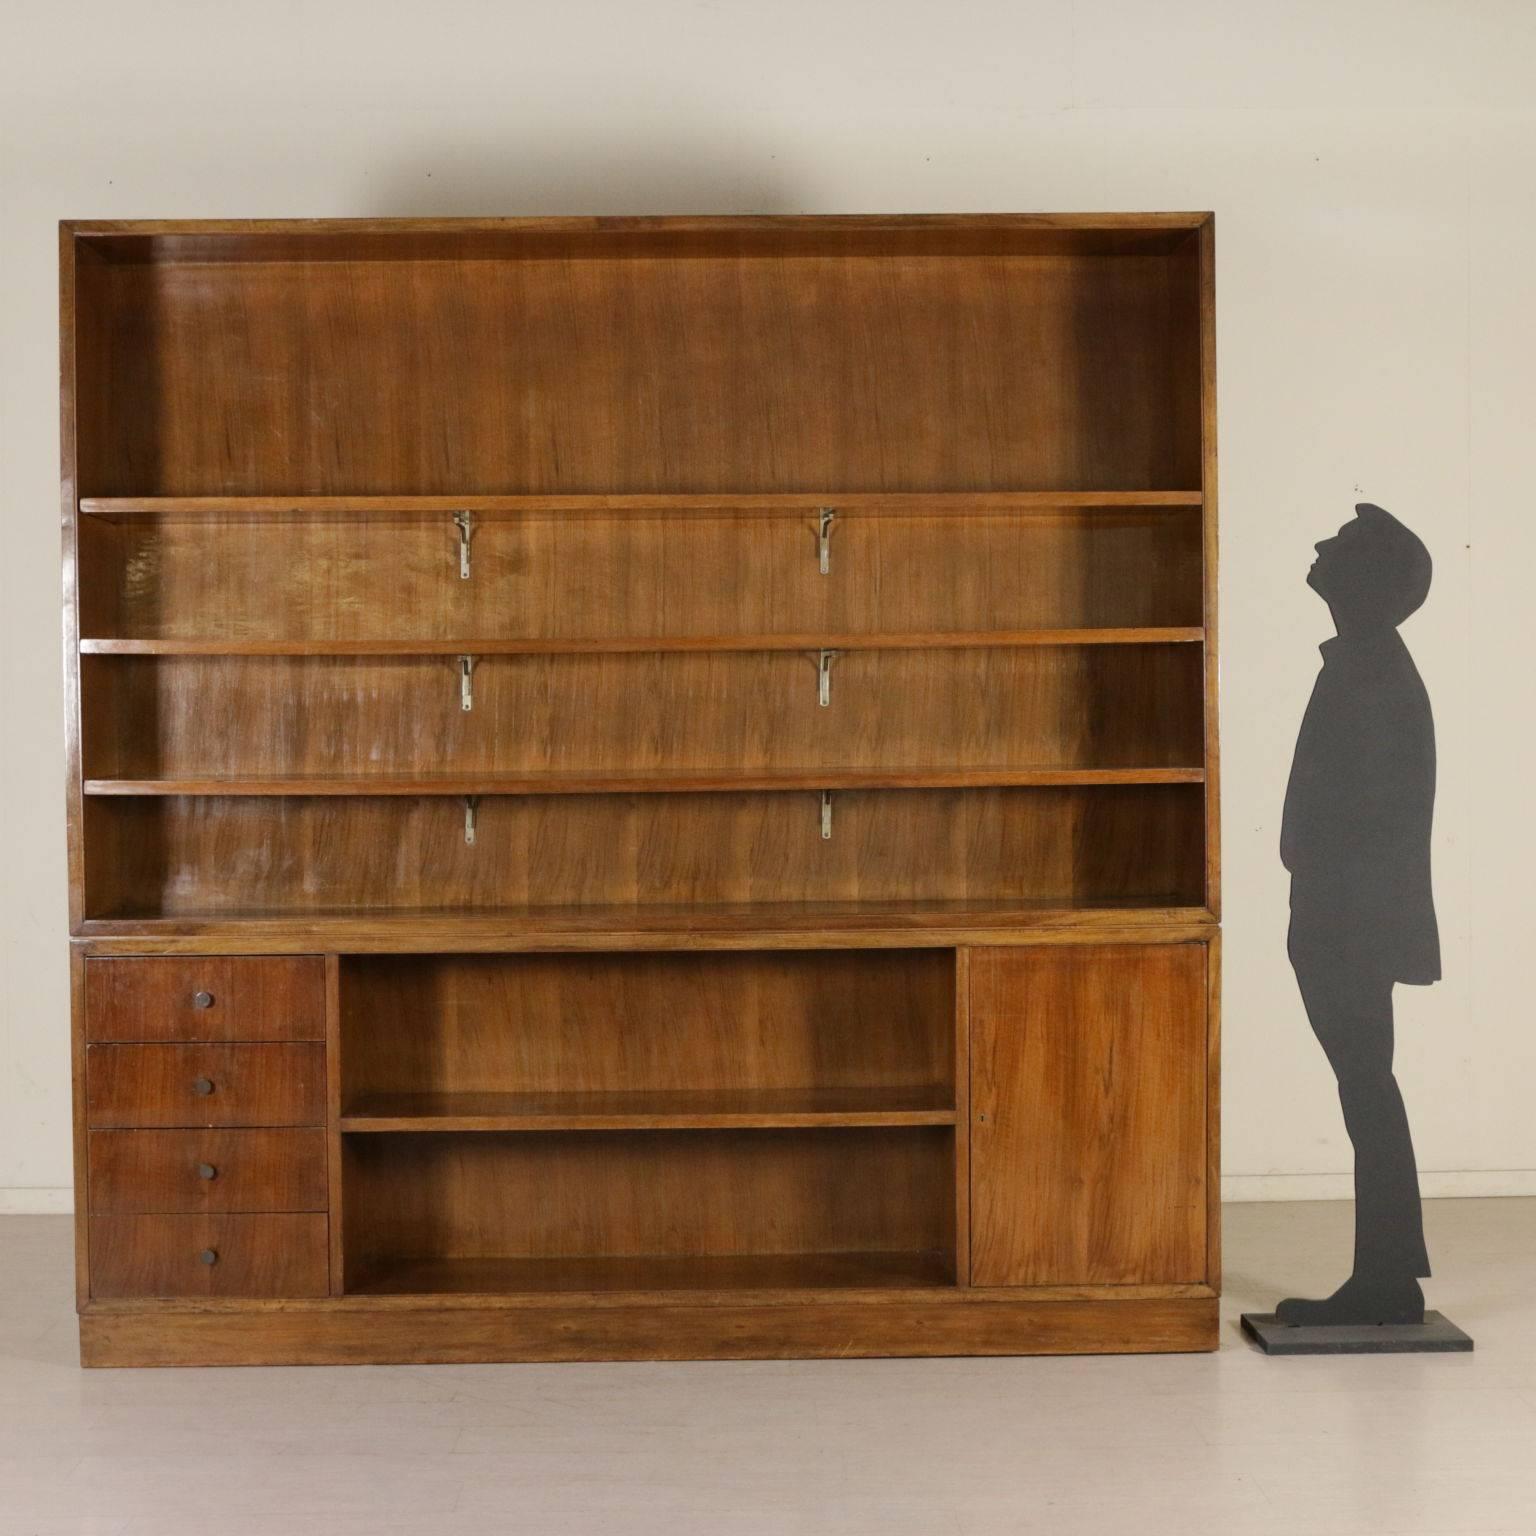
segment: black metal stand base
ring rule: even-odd
[[[1347,1324],[1295,1326],[1277,1322],[1273,1314],[1241,1314],[1242,1329],[1268,1355],[1324,1355],[1472,1351],[1473,1339],[1436,1311],[1426,1311],[1423,1324]]]

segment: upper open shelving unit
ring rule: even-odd
[[[1151,216],[1145,229],[1105,220],[1097,229],[1010,216],[998,219],[697,220],[661,227],[644,220],[515,222],[389,233],[331,222],[265,235],[257,224],[155,235],[76,225],[76,494],[82,498],[583,496],[751,498],[846,487],[867,495],[1190,493],[1204,488],[1197,218]]]
[[[80,730],[74,769],[78,932],[122,934],[205,924],[275,934],[286,924],[502,924],[505,934],[717,931],[985,927],[1213,909],[1215,789],[1211,360],[1199,215],[1122,218],[471,221],[309,225],[77,226],[67,244],[75,304],[66,334],[72,620]]]

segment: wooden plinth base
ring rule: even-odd
[[[80,1319],[82,1364],[94,1367],[792,1358],[1167,1352],[1207,1351],[1217,1347],[1217,1301],[1213,1298],[1044,1301],[952,1292],[942,1299],[853,1301],[610,1302],[602,1304],[364,1306],[346,1301],[197,1309],[182,1303],[92,1307]]]

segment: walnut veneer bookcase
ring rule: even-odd
[[[1213,234],[1208,214],[69,224],[62,227],[63,443],[79,1308],[90,1365],[1172,1350],[1214,1347],[1217,1303],[1217,886]]]

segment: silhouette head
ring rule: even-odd
[[[1356,505],[1356,517],[1333,536],[1315,545],[1318,557],[1310,569],[1306,580],[1329,606],[1340,633],[1394,629],[1421,606],[1429,591],[1433,565],[1426,547],[1413,532],[1378,505],[1363,503]]]

